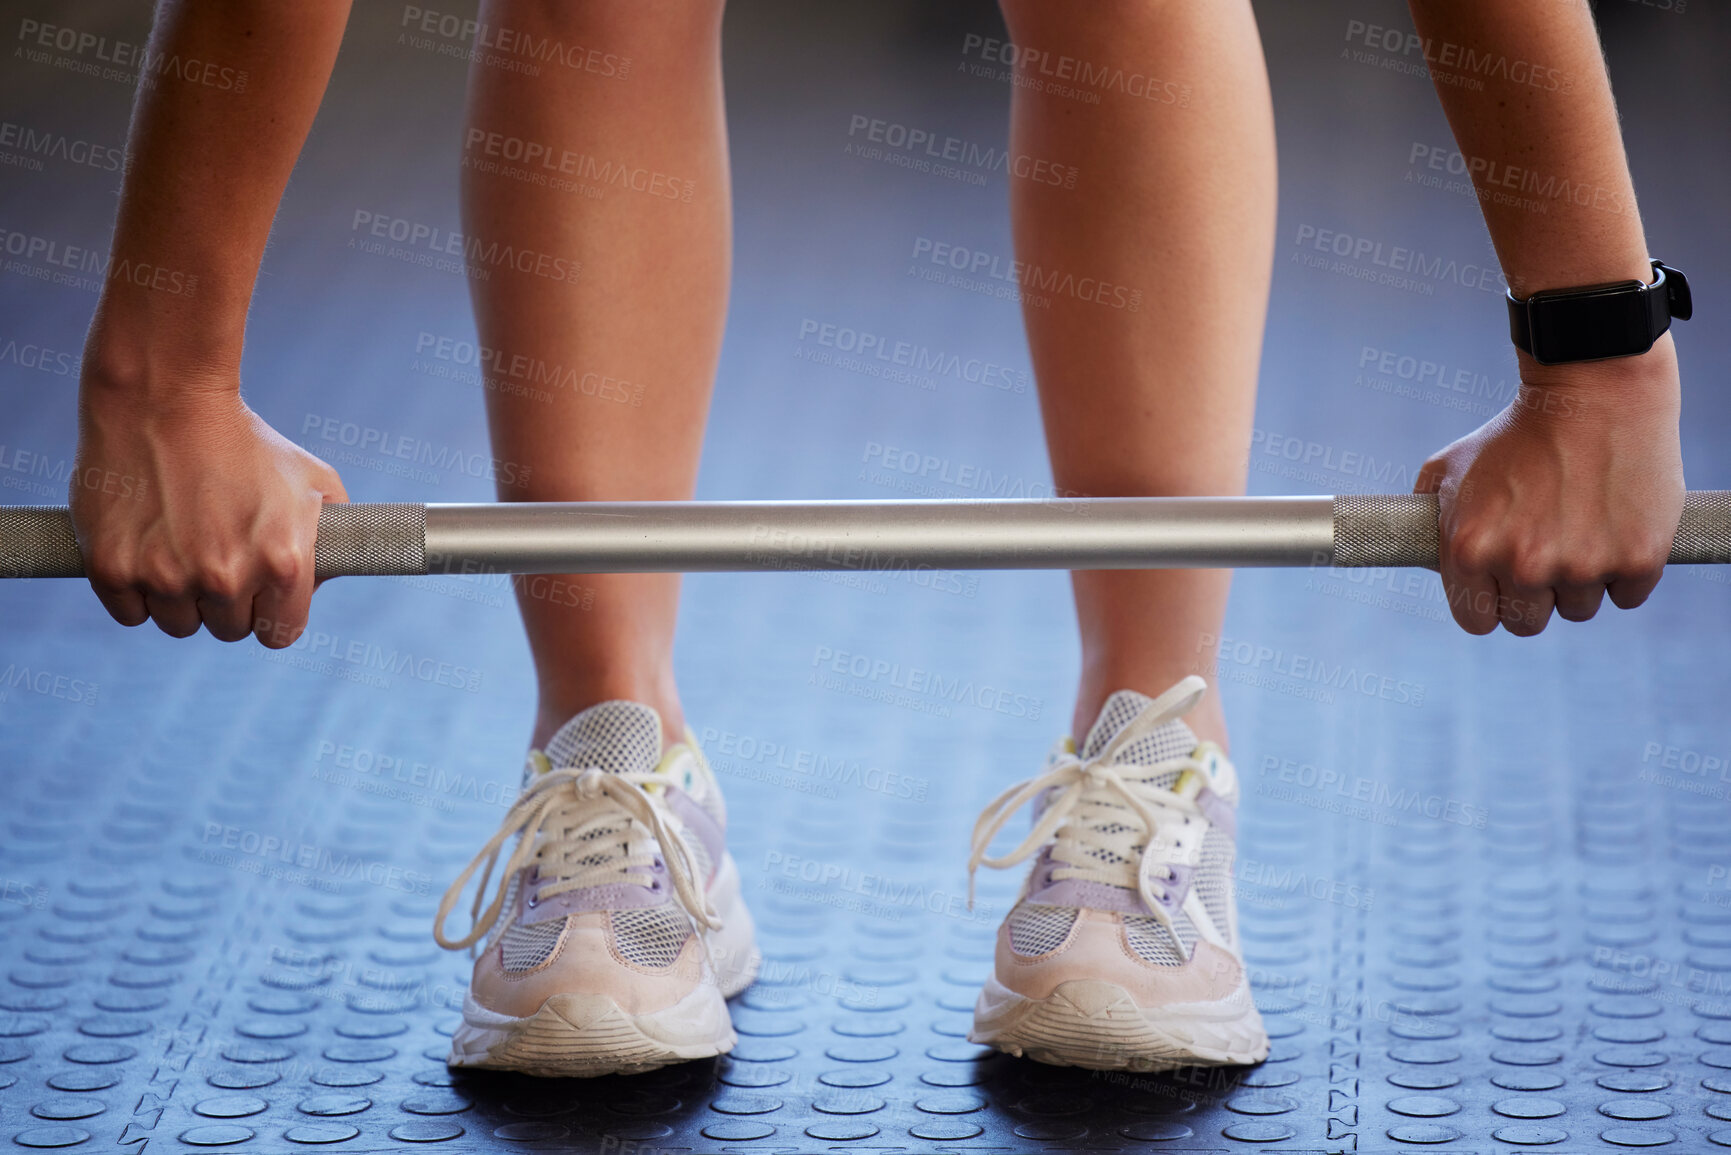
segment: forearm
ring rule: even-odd
[[[182,392],[204,383],[237,382],[247,311],[274,215],[330,76],[348,13],[349,0],[285,4],[275,0],[162,0],[149,44],[149,57],[207,61],[246,75],[244,85],[221,90],[182,79],[172,70],[145,70],[128,138],[129,167],[124,178],[110,264],[86,347],[85,387],[148,394]]]
[[[1462,628],[1481,635],[1501,625],[1515,635],[1537,634],[1555,611],[1573,622],[1594,617],[1605,594],[1624,609],[1641,604],[1660,578],[1682,505],[1683,479],[1678,433],[1680,394],[1674,345],[1667,334],[1641,355],[1543,365],[1520,352],[1521,387],[1513,404],[1477,430],[1432,455],[1421,471],[1415,488],[1439,494],[1439,564],[1451,611]],[[1544,290],[1653,278],[1596,30],[1584,0],[1409,0],[1442,103],[1480,195],[1481,206],[1512,291],[1520,298]]]
[[[1436,90],[1479,193],[1482,209],[1507,279],[1518,297],[1544,290],[1653,277],[1622,142],[1616,110],[1590,10],[1584,0],[1553,0],[1543,3],[1502,0],[1409,0],[1413,18],[1439,80]],[[1538,367],[1523,354],[1524,371]],[[1658,352],[1669,355],[1669,341]]]

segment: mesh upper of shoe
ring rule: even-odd
[[[1034,957],[1050,953],[1062,946],[1069,936],[1079,914],[1076,907],[1024,902],[1017,905],[1006,922],[1012,948],[1019,956]]]
[[[552,768],[594,767],[609,773],[645,773],[655,769],[661,758],[661,724],[658,714],[649,706],[627,701],[606,701],[572,717],[550,740],[544,752]],[[671,966],[693,932],[691,918],[670,895],[662,905],[608,912],[607,931],[618,954],[641,967],[652,968]],[[508,972],[524,972],[541,966],[554,957],[569,919],[569,915],[533,923],[512,922],[494,935],[501,950],[501,967]],[[574,866],[597,866],[618,855],[624,843],[648,839],[648,832],[621,810],[616,821],[588,826],[579,836],[595,848],[570,860]],[[692,783],[693,799],[719,819],[720,795],[699,775]],[[708,877],[711,864],[700,839],[687,840],[703,879]],[[507,908],[514,902],[518,879],[512,878]],[[525,772],[527,777],[536,773],[531,765]]]
[[[1225,832],[1211,827],[1203,837],[1199,862],[1192,876],[1192,887],[1212,922],[1229,944],[1235,946],[1230,920],[1233,841]],[[1077,908],[1022,902],[1013,910],[1007,922],[1011,948],[1019,955],[1030,958],[1057,949],[1068,935],[1078,915]],[[1126,941],[1139,957],[1153,965],[1179,967],[1201,935],[1189,916],[1181,909],[1172,912],[1172,923],[1183,952],[1175,945],[1173,935],[1156,919],[1147,915],[1122,916]],[[1175,719],[1126,744],[1113,759],[1113,765],[1151,766],[1192,755],[1198,744],[1193,732],[1181,720]],[[1083,759],[1097,758],[1114,738],[1154,701],[1147,696],[1128,689],[1113,694],[1104,704],[1079,753]],[[1183,770],[1176,768],[1139,780],[1154,790],[1173,790]],[[1127,810],[1125,823],[1094,821],[1093,829],[1114,833],[1142,832],[1138,821]],[[1104,863],[1129,863],[1130,859],[1102,846],[1090,846],[1085,853]]]
[[[674,902],[662,906],[608,912],[610,929],[619,953],[635,964],[648,968],[666,968],[675,962],[692,932],[689,918]]]

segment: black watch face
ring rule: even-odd
[[[1645,352],[1652,344],[1645,291],[1637,282],[1572,293],[1552,295],[1537,294],[1527,302],[1533,356],[1542,363],[1624,356]]]

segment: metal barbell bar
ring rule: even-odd
[[[1437,498],[1428,494],[1300,497],[1139,497],[1018,500],[508,503],[489,504],[330,504],[321,513],[316,556],[319,577],[484,573],[713,572],[717,571],[959,569],[1047,569],[1437,566]],[[16,578],[79,577],[85,571],[65,507],[0,507],[0,576]],[[1688,494],[1669,562],[1676,564],[1731,563],[1731,491],[1699,491]]]

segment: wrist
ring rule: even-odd
[[[239,397],[240,340],[220,337],[221,326],[201,322],[168,324],[161,319],[145,319],[99,306],[86,340],[80,368],[80,403],[143,405],[154,409],[184,402]]]
[[[1612,401],[1621,396],[1632,402],[1676,399],[1680,393],[1680,383],[1675,346],[1671,334],[1667,331],[1657,339],[1649,350],[1637,355],[1558,364],[1541,364],[1524,351],[1517,350],[1522,388],[1567,389],[1585,396],[1604,397]]]

